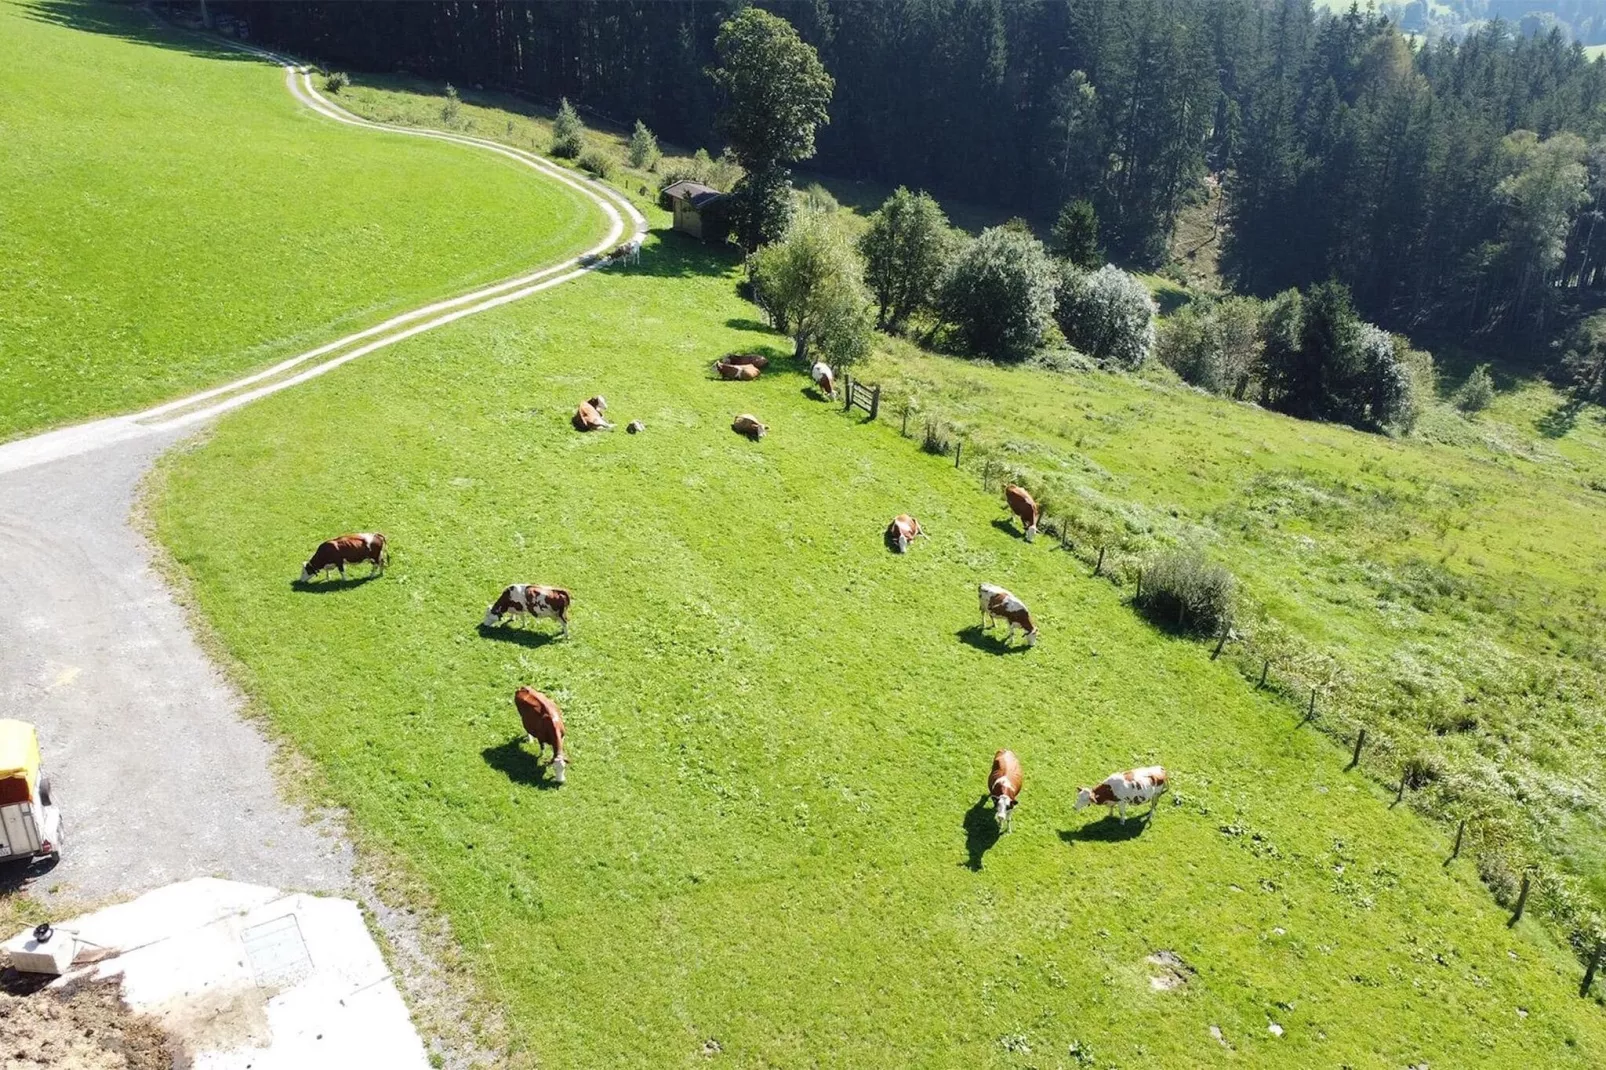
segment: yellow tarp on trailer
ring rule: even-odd
[[[20,778],[26,781],[26,795],[30,798],[35,797],[39,780],[40,756],[37,736],[34,726],[28,723],[15,720],[0,719],[0,782]],[[3,786],[0,786],[0,796],[8,795]],[[0,802],[9,801],[0,797]]]

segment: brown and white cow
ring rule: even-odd
[[[1012,823],[1012,812],[1016,805],[1023,784],[1021,766],[1015,754],[1007,749],[1000,749],[995,753],[987,784],[988,795],[995,808],[995,816],[1000,833],[1009,831]]]
[[[760,354],[732,354],[722,358],[722,362],[731,365],[748,365],[756,367],[761,370],[767,368],[769,362],[768,358]]]
[[[926,536],[917,519],[906,514],[896,516],[886,530],[885,537],[890,547],[897,553],[905,553],[914,539]]]
[[[1030,543],[1035,538],[1039,516],[1038,506],[1034,499],[1024,488],[1011,484],[1004,487],[1004,496],[1009,508],[1020,521],[1024,531],[1024,539]]]
[[[815,362],[811,370],[811,378],[821,393],[829,400],[835,400],[834,381],[834,376],[831,368],[823,362]]]
[[[1005,644],[1010,642],[1018,626],[1024,633],[1028,646],[1035,646],[1038,638],[1038,631],[1026,606],[1014,595],[1002,587],[985,583],[978,586],[982,626],[985,631],[998,617],[1006,621],[1009,627],[1004,639]]]
[[[1153,800],[1149,812],[1151,817],[1160,797],[1168,788],[1168,775],[1163,767],[1152,766],[1129,770],[1111,775],[1103,782],[1091,788],[1083,787],[1078,790],[1075,809],[1080,810],[1093,803],[1119,807],[1120,821],[1125,822],[1127,803],[1140,804]]]
[[[759,366],[751,364],[734,364],[722,359],[714,364],[714,369],[723,380],[748,381],[758,378],[761,370]]]
[[[533,619],[548,618],[559,620],[562,634],[566,636],[568,631],[567,613],[571,603],[570,592],[562,588],[536,585],[514,584],[506,587],[486,612],[482,624],[486,628],[496,626],[509,616],[518,618],[521,614]]]
[[[601,415],[606,408],[605,399],[599,395],[581,403],[572,419],[575,427],[578,431],[610,430],[615,427]]]
[[[345,565],[367,561],[371,564],[370,575],[382,573],[388,561],[385,535],[378,533],[351,533],[327,540],[320,544],[301,572],[300,581],[305,583],[327,570],[337,569],[341,578],[346,579]]]
[[[560,709],[547,695],[525,685],[515,692],[514,702],[526,734],[526,742],[533,741],[538,744],[536,758],[539,765],[544,748],[550,746],[553,752],[551,766],[555,782],[560,785],[565,784],[567,759],[564,747],[565,727]]]
[[[754,440],[761,439],[767,432],[768,428],[755,417],[749,414],[740,414],[735,417],[732,426],[733,430]]]

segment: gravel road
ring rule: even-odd
[[[188,629],[184,614],[151,566],[151,549],[128,522],[137,484],[155,457],[178,436],[172,431],[0,475],[0,716],[34,721],[67,832],[62,862],[49,872],[29,871],[37,890],[59,889],[54,897],[86,902],[129,895],[193,877],[212,875],[285,888],[320,890],[342,889],[350,881],[351,850],[341,839],[309,823],[303,809],[281,800],[271,773],[272,746],[241,714],[243,699],[207,659]]]

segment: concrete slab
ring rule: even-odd
[[[75,979],[120,977],[127,1005],[158,1020],[170,1032],[185,1064],[200,1070],[313,1070],[370,1066],[399,1070],[424,1070],[430,1062],[389,971],[354,901],[301,894],[285,895],[271,888],[203,877],[159,889],[131,902],[58,924],[57,933],[79,941],[78,962],[102,955],[101,961],[76,968],[54,984],[65,984]]]

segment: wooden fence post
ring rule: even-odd
[[[1257,690],[1264,689],[1269,671],[1269,657],[1264,659],[1262,674],[1261,672],[1259,680],[1256,686]]]
[[[960,466],[961,455],[962,455],[963,440],[957,440],[955,448],[955,467],[957,470]]]
[[[871,420],[876,420],[878,413],[881,394],[881,386],[878,384],[874,389],[872,395],[869,416]]]
[[[1520,921],[1523,915],[1530,889],[1530,874],[1524,872],[1518,898],[1513,915],[1508,922],[1508,928],[1513,927]]]
[[[1397,793],[1393,805],[1397,805],[1402,801],[1406,788],[1407,779],[1405,767],[1402,767]]]
[[[853,404],[853,383],[850,375],[845,375],[844,394],[844,412],[850,411]]]
[[[1062,549],[1066,549],[1069,545],[1068,532],[1068,522],[1062,518],[1060,522],[1060,544]]]
[[[1305,719],[1307,722],[1314,719],[1316,712],[1317,689],[1313,684],[1311,691],[1309,703]]]
[[[907,424],[910,410],[907,404],[903,408],[902,418],[901,437],[907,437]]]
[[[1357,768],[1367,736],[1367,730],[1364,727],[1360,729],[1355,745],[1352,756],[1352,760],[1347,769],[1352,769]]]
[[[1595,974],[1603,955],[1603,948],[1606,948],[1606,940],[1598,939],[1588,964],[1580,988],[1580,997],[1587,997],[1591,987]]]
[[[1105,556],[1105,547],[1101,546],[1099,550],[1099,554],[1093,575],[1097,576],[1101,575]],[[1139,582],[1141,583],[1141,577]]]
[[[1230,628],[1230,620],[1224,618],[1221,629],[1220,636],[1211,656],[1212,661],[1217,660],[1221,653],[1227,639]]]
[[[1462,846],[1464,834],[1466,827],[1466,818],[1460,820],[1452,851],[1451,860],[1458,858]]]

